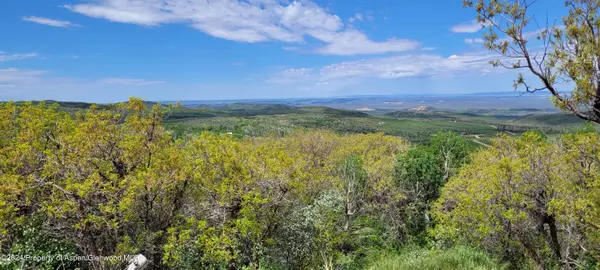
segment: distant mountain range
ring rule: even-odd
[[[513,91],[508,92],[496,92],[469,94],[403,95],[360,95],[339,97],[319,98],[262,99],[218,100],[185,100],[180,102],[184,107],[215,106],[222,106],[230,104],[277,104],[293,106],[324,106],[341,109],[354,110],[364,108],[379,110],[404,110],[420,106],[424,106],[443,110],[462,111],[470,109],[514,109],[527,108],[537,110],[544,110],[555,111],[554,107],[548,98],[549,94],[540,92],[523,94]],[[171,103],[175,101],[164,101],[160,103]]]
[[[371,111],[384,112],[398,110],[405,110],[417,107],[426,107],[432,110],[457,111],[464,111],[476,109],[508,110],[513,109],[529,109],[539,111],[555,112],[556,110],[549,100],[549,93],[543,92],[522,94],[514,91],[507,92],[493,92],[466,94],[415,94],[393,95],[361,95],[321,98],[240,99],[226,100],[184,100],[179,102],[185,107],[216,107],[234,104],[275,104],[299,107],[314,106],[325,106],[338,109],[354,110],[367,108]],[[64,102],[59,103],[69,104],[73,107],[87,108],[90,103],[78,102]],[[174,103],[178,101],[159,101],[163,104]],[[53,103],[58,101],[48,100],[45,103]],[[148,100],[149,104],[154,102]]]

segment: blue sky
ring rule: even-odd
[[[474,11],[462,8],[461,0],[402,1],[398,0],[331,0],[327,1],[229,0],[5,0],[0,11],[0,70],[0,100],[39,100],[44,99],[110,102],[123,100],[130,96],[138,96],[148,100],[183,100],[310,97],[392,94],[442,94],[511,91],[514,73],[490,67],[488,61],[497,57],[483,48],[481,26],[474,22]],[[547,12],[551,18],[559,18],[562,1],[543,0],[543,5],[536,6],[536,12]]]

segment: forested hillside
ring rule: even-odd
[[[4,1],[0,12],[2,45],[0,49],[0,270],[490,270],[600,270],[600,0],[441,0],[433,1],[287,0],[81,0],[29,1]]]
[[[142,254],[151,262],[147,269],[437,269],[594,268],[599,258],[600,232],[598,223],[600,202],[599,136],[593,129],[566,134],[551,142],[540,133],[528,132],[517,138],[503,135],[487,147],[472,143],[469,138],[453,132],[437,133],[422,144],[412,144],[401,138],[376,132],[361,134],[322,130],[291,130],[284,134],[262,134],[258,136],[236,136],[218,130],[187,133],[166,129],[163,119],[180,109],[157,105],[150,106],[137,98],[127,102],[100,108],[93,106],[80,110],[63,110],[57,105],[4,103],[0,105],[0,246],[2,254],[48,256],[112,256]],[[124,269],[126,261],[114,260],[6,260],[0,262],[5,269]]]

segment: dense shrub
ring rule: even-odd
[[[167,107],[155,105],[150,109],[142,100],[133,99],[129,102],[103,109],[94,107],[74,113],[61,111],[56,105],[4,103],[0,105],[0,253],[36,255],[83,255],[102,256],[144,254],[151,262],[150,269],[364,269],[383,253],[407,249],[407,244],[429,247],[450,247],[457,244],[471,244],[519,268],[576,268],[593,267],[598,259],[600,204],[600,137],[592,129],[564,136],[556,143],[537,133],[527,133],[518,139],[503,136],[490,147],[471,154],[474,149],[466,139],[454,133],[439,133],[425,144],[411,147],[403,139],[378,133],[343,135],[329,131],[298,131],[261,137],[235,136],[220,132],[203,132],[199,135],[174,137],[162,124]],[[418,250],[391,257],[372,266],[391,269],[500,269],[504,268],[483,253],[466,247],[446,250]],[[2,261],[2,267],[8,269],[54,269],[58,267],[90,269],[124,269],[124,261],[91,261],[75,262],[53,261]]]
[[[240,138],[224,134],[206,132],[196,137],[183,136],[176,140],[161,124],[167,112],[163,106],[155,105],[150,109],[141,100],[133,99],[108,110],[93,108],[72,114],[65,113],[55,106],[7,103],[0,105],[0,212],[0,246],[2,253],[19,252],[50,253],[71,252],[83,255],[101,256],[143,254],[152,262],[150,269],[236,268],[268,266],[278,268],[333,267],[361,264],[370,248],[378,248],[386,241],[393,241],[397,224],[389,221],[399,220],[395,206],[402,196],[393,179],[394,158],[408,148],[407,143],[398,138],[376,134],[343,136],[328,132],[301,132],[282,137]],[[82,261],[82,268],[106,269],[122,268],[124,262]],[[34,234],[18,232],[26,223],[14,224],[13,220],[29,221],[38,216],[42,221]],[[287,246],[290,241],[305,239],[306,245]],[[55,249],[56,242],[70,250]]]
[[[579,268],[592,267],[598,258],[599,233],[598,224],[600,209],[600,167],[598,161],[600,147],[600,138],[597,133],[586,131],[576,134],[564,135],[558,143],[550,143],[541,133],[529,132],[518,138],[504,136],[497,140],[492,147],[476,154],[471,165],[467,166],[443,188],[442,195],[435,205],[435,215],[438,226],[432,232],[434,236],[449,243],[465,242],[480,246],[493,253],[499,254],[516,267],[533,264],[542,269],[557,268]]]

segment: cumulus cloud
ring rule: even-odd
[[[167,83],[164,81],[155,81],[143,79],[127,78],[106,78],[99,81],[102,82],[100,83],[107,84],[123,85],[128,86],[144,86],[162,84]]]
[[[0,51],[0,62],[5,62],[9,61],[25,59],[29,58],[33,58],[37,56],[39,55],[36,53],[26,53],[20,54],[22,53],[18,53],[8,54],[10,53]]]
[[[413,50],[419,47],[419,42],[403,39],[392,39],[382,42],[375,42],[371,40],[363,33],[355,29],[351,29],[340,33],[334,33],[330,35],[324,34],[321,39],[329,43],[318,51],[323,54],[340,55],[374,54],[377,54],[393,52],[399,52]]]
[[[25,21],[27,21],[45,25],[56,27],[68,28],[71,27],[81,27],[81,25],[75,24],[68,21],[57,20],[41,17],[32,16],[29,16],[21,18]]]
[[[380,42],[370,40],[364,33],[345,26],[341,19],[336,15],[330,13],[309,0],[298,1],[256,0],[247,1],[243,0],[225,0],[221,1],[195,0],[98,0],[94,2],[64,6],[70,10],[91,17],[104,19],[115,22],[135,24],[145,26],[155,26],[172,23],[185,24],[212,36],[233,41],[252,43],[271,41],[278,41],[288,43],[303,43],[307,35],[326,44],[318,53],[342,55],[363,54],[371,54],[391,52],[399,52],[415,49],[419,45],[415,41],[400,39],[392,39]],[[363,18],[361,14],[357,14],[353,18]],[[349,42],[358,42],[356,45]]]
[[[479,32],[483,27],[484,29],[485,25],[480,23],[475,20],[472,21],[458,24],[451,27],[450,30],[451,31],[455,33],[474,33]]]

